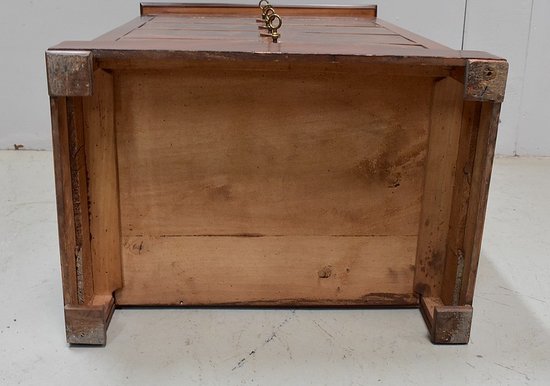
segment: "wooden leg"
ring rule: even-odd
[[[467,344],[469,341],[473,311],[472,307],[468,305],[460,306],[444,306],[440,298],[424,297],[421,300],[421,311],[431,335],[431,339],[434,344]]]
[[[481,246],[482,234],[500,110],[501,90],[497,86],[494,93],[489,93],[486,97],[476,95],[476,89],[470,82],[466,100],[458,91],[459,83],[444,79],[436,83],[430,131],[429,159],[426,175],[423,206],[418,243],[415,282],[415,290],[421,297],[421,311],[426,321],[433,343],[440,344],[467,344],[470,336],[473,294]],[[500,63],[498,73],[503,73],[506,63]],[[440,111],[446,111],[444,120],[440,119]]]
[[[111,296],[95,296],[91,305],[65,305],[65,315],[67,342],[71,344],[82,345],[106,345],[106,332],[115,308],[114,298]]]
[[[70,96],[53,96],[51,100],[53,142],[54,146],[59,230],[64,296],[67,341],[71,344],[104,345],[106,341],[106,333],[114,308],[113,292],[121,287],[118,195],[114,127],[114,120],[112,112],[112,75],[99,71],[94,76],[101,87],[91,96],[75,96],[78,90],[68,90],[72,83],[64,84],[62,79],[50,79],[56,93],[65,90]],[[51,64],[59,60],[50,57]],[[80,64],[78,55],[76,62]]]

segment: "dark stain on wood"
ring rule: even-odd
[[[210,199],[214,201],[228,201],[232,199],[231,186],[229,185],[223,185],[219,186],[209,186],[207,187],[209,194]]]
[[[332,267],[330,266],[326,266],[319,270],[318,273],[318,277],[322,279],[329,278],[332,274]]]
[[[402,127],[398,125],[398,127],[388,129],[384,136],[379,152],[375,155],[364,159],[355,166],[354,174],[368,182],[376,181],[388,188],[396,189],[400,186],[403,175],[409,172],[410,169],[421,168],[424,164],[426,153],[426,144],[422,142],[406,152],[399,152],[400,149],[408,149],[406,145],[410,140]]]
[[[177,304],[144,304],[138,306],[142,307],[176,306],[213,308],[220,307],[256,307],[277,308],[281,307],[308,308],[326,307],[330,308],[349,307],[419,307],[419,297],[415,294],[401,294],[379,293],[367,294],[359,298],[351,299],[338,299],[334,298],[328,299],[301,298],[289,299],[239,301],[214,303],[205,305],[203,304],[189,304],[185,302],[181,302]],[[124,307],[132,307],[130,304]]]

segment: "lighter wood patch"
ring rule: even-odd
[[[341,305],[345,304],[380,305],[410,305],[415,298],[411,294],[416,243],[415,236],[393,237],[141,237],[124,237],[123,256],[124,286],[116,295],[117,305],[194,305],[261,304],[268,305],[287,304],[292,299],[298,304]],[[330,275],[318,275],[325,268],[330,266]],[[399,298],[395,294],[407,294]]]
[[[273,235],[417,235],[427,135],[431,79],[395,77],[380,79],[359,74],[255,71],[249,72],[202,71],[190,69],[186,71],[129,72],[117,74],[116,112],[119,150],[122,229],[124,235],[229,235],[250,234]]]

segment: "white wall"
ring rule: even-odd
[[[501,115],[501,122],[497,146],[498,152],[505,154],[515,154],[517,150],[517,140],[519,125],[520,108],[522,95],[526,53],[530,26],[531,6],[532,0],[468,0],[465,26],[464,45],[465,49],[482,50],[489,50],[495,54],[506,58],[510,64],[508,81],[504,105]]]
[[[550,77],[549,73],[550,65],[550,2],[546,0],[533,0],[533,11],[526,59],[525,74],[517,136],[517,154],[550,155]]]
[[[47,92],[44,57],[44,52],[47,48],[64,40],[89,40],[114,27],[134,17],[139,10],[137,1],[127,0],[110,1],[106,0],[85,1],[67,0],[54,0],[46,1],[24,0],[13,1],[1,0],[3,17],[0,23],[0,149],[13,148],[13,144],[23,144],[26,149],[51,149],[51,142],[49,114],[49,100]]]
[[[543,109],[543,91],[550,91],[550,77],[545,76],[545,67],[548,62],[549,22],[550,15],[548,0],[461,0],[449,1],[427,0],[373,0],[379,7],[380,17],[456,49],[464,48],[488,51],[509,59],[511,67],[507,95],[502,114],[497,150],[501,154],[550,155],[549,109]],[[23,144],[26,149],[51,149],[49,110],[45,76],[44,55],[45,49],[64,40],[89,40],[137,16],[139,12],[139,0],[96,1],[56,0],[45,1],[19,0],[3,7],[3,15],[0,30],[0,149],[13,148],[13,144]],[[296,2],[288,0],[285,3],[337,3],[333,0],[307,0]],[[235,0],[236,2],[256,4],[256,0]],[[350,0],[348,4],[364,4],[364,1]]]

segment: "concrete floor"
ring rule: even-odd
[[[0,152],[0,385],[169,385],[173,384],[238,385],[307,385],[420,384],[494,385],[550,384],[550,159],[529,159],[509,158],[496,160],[474,308],[474,318],[471,342],[468,346],[434,346],[429,342],[423,320],[417,310],[221,310],[203,309],[181,310],[117,310],[112,321],[106,348],[71,348],[65,344],[51,152]]]

